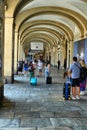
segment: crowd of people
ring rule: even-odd
[[[67,70],[67,62],[65,58],[64,63],[64,78],[67,77],[67,80],[70,79],[71,85],[72,87],[71,92],[72,96],[71,96],[73,100],[80,99],[80,95],[84,95],[85,93],[86,86],[87,72],[87,67],[84,60],[83,59],[79,59],[78,61],[77,57],[74,56],[73,58],[73,62]],[[43,69],[44,71],[44,75],[45,79],[50,76],[51,68],[50,61],[43,62],[43,61],[39,59],[38,62],[35,58],[33,61],[28,62],[27,60],[23,61],[23,60],[18,61],[18,74],[20,77],[23,73],[25,77],[26,76],[29,74],[30,74],[30,79],[33,75],[33,77],[41,77],[42,75]],[[80,75],[81,69],[83,69],[86,76],[85,77],[85,78],[81,80]],[[58,71],[60,68],[60,64],[61,64],[59,60],[58,61]]]
[[[29,61],[25,60],[25,61],[22,60],[18,61],[18,75],[20,76],[25,75],[23,76],[28,76],[30,73],[30,78],[31,76],[35,77],[38,76],[36,77],[41,77],[42,75],[43,69],[45,73],[44,77],[45,75],[45,80],[47,76],[50,76],[50,61],[47,61],[45,62],[39,59],[40,60],[33,59],[35,60]]]

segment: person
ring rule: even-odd
[[[68,67],[67,70],[64,71],[63,75],[63,79],[67,78],[66,79],[66,82],[70,83],[71,86],[72,84],[72,80],[71,73],[68,73],[68,69],[69,69]]]
[[[57,61],[58,65],[58,71],[60,68],[60,60]]]
[[[34,72],[35,77],[36,75],[36,74],[37,62],[35,58],[32,63],[33,64]]]
[[[24,70],[24,75],[27,76],[28,72],[28,64],[27,60],[25,60],[23,68]]]
[[[50,76],[50,61],[47,61],[45,68],[45,79]]]
[[[80,74],[80,69],[79,68],[81,67],[79,62],[77,61],[77,57],[74,56],[73,58],[73,62],[70,66],[69,70],[68,71],[69,74],[71,74],[72,80],[72,100],[74,100],[78,99],[79,101],[80,97],[80,84],[79,80]],[[78,68],[78,66],[79,66],[79,67]]]
[[[86,76],[83,81],[80,82],[80,95],[84,95],[85,94],[86,84]],[[82,68],[83,70],[84,68],[84,72],[87,76],[87,67],[84,60],[82,59],[79,61]]]
[[[30,75],[30,81],[33,76],[34,78],[34,67],[32,61],[30,61],[28,68]]]
[[[21,76],[22,74],[23,66],[23,62],[24,61],[20,60],[18,62],[18,75]]]
[[[38,77],[41,76],[42,76],[42,74],[43,64],[41,60],[38,60],[37,66],[38,68]]]
[[[66,70],[67,64],[67,62],[65,58],[64,60],[64,70]]]

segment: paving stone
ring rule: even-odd
[[[5,129],[0,129],[1,130],[36,130],[36,128],[3,128]]]
[[[49,118],[25,118],[27,119],[23,119],[22,118],[20,127],[27,127],[25,126],[30,127],[44,127],[51,126],[51,123]]]
[[[28,112],[24,111],[26,112],[19,112],[15,113],[15,118],[31,118],[29,117],[34,118],[39,118],[40,116],[40,112]]]
[[[5,84],[4,89],[4,99],[0,108],[0,130],[6,130],[6,128],[8,128],[7,130],[13,129],[14,130],[40,130],[86,130],[87,128],[87,102],[87,95],[83,96],[80,97],[82,98],[78,101],[67,100],[63,100],[62,94],[63,88],[63,84],[65,81],[62,76],[63,74],[63,70],[57,71],[57,68],[52,68],[51,74],[53,83],[49,85],[48,86],[45,82],[44,76],[38,78],[38,82],[37,86],[33,86],[29,84],[29,77],[25,77],[23,76],[20,78],[19,76],[15,75],[15,83],[13,84]],[[86,94],[87,92],[87,87],[86,89]]]
[[[39,128],[36,130],[73,130],[73,128],[62,126],[58,127],[49,127]]]
[[[73,129],[76,130],[87,130],[87,125],[84,125],[82,126],[75,127],[74,125]]]
[[[5,118],[7,119],[0,119],[0,128],[9,128],[7,127],[11,128],[15,127],[16,128],[20,126],[20,120],[18,119],[9,119]]]
[[[77,126],[78,126],[78,122],[77,124],[73,118],[50,118],[50,120],[52,124],[52,125],[56,127],[57,126],[68,126],[66,127],[70,126],[68,127]]]
[[[53,112],[47,112],[49,111],[45,112],[40,112],[40,117],[43,118],[50,118],[55,117]]]
[[[4,112],[0,112],[0,118],[13,118],[14,116],[14,112],[10,111],[6,112],[5,110]]]

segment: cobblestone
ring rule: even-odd
[[[81,96],[81,99],[78,101],[67,100],[63,100],[62,94],[63,84],[65,80],[65,79],[62,78],[63,74],[63,70],[57,71],[57,69],[56,68],[52,68],[51,74],[52,78],[52,84],[50,85],[46,85],[44,77],[44,74],[42,77],[38,77],[38,82],[37,86],[31,86],[29,82],[29,77],[25,77],[23,76],[19,77],[18,75],[15,75],[15,83],[13,84],[5,84],[4,89],[5,87],[4,96],[5,96],[1,106],[0,109],[0,130],[86,130],[87,128],[87,93],[85,96]]]

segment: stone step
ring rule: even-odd
[[[39,128],[35,127],[37,128],[32,127],[24,128],[1,128],[0,130],[74,130],[72,128],[64,126],[56,127],[51,126],[49,127],[37,127]]]

